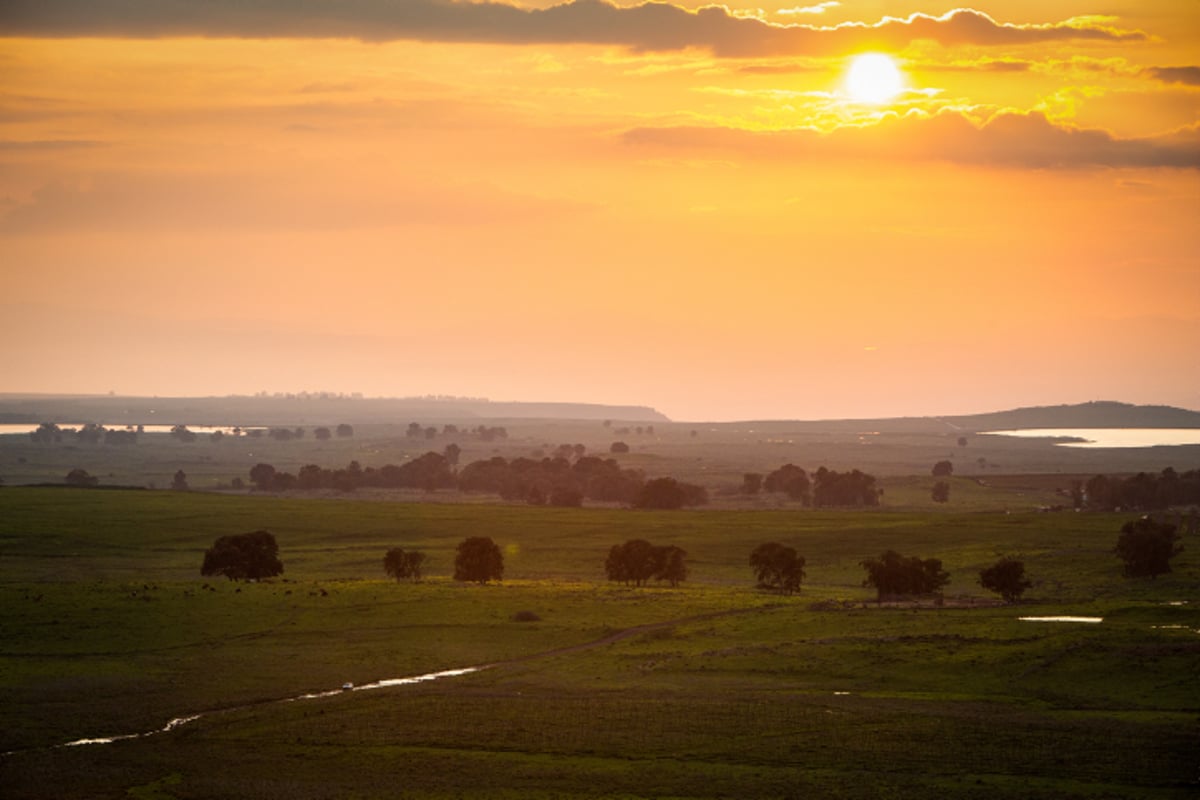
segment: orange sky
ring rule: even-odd
[[[955,413],[1101,399],[1200,407],[1200,5],[1192,0],[1146,0],[1114,6],[1091,1],[921,2],[658,4],[588,0],[474,4],[430,0],[291,3],[162,3],[127,0],[8,0],[0,8],[0,390],[175,395],[324,390],[395,396],[438,394],[651,405],[675,419],[805,418]],[[886,52],[901,69],[906,90],[877,106],[849,98],[843,81],[854,54]]]

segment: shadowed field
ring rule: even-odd
[[[1200,732],[1200,562],[1190,541],[1171,573],[1153,581],[1126,581],[1111,550],[1124,515],[765,511],[648,512],[307,500],[152,492],[13,489],[0,490],[0,749],[0,781],[12,797],[787,797],[901,797],[933,793],[956,797],[1170,797],[1190,794],[1200,766],[1194,745]],[[944,606],[876,607],[857,561],[888,549],[941,558],[952,575]],[[258,528],[275,533],[287,572],[270,583],[238,584],[199,577],[202,552],[218,536]],[[607,547],[634,536],[687,549],[692,576],[682,588],[629,589],[602,581]],[[806,555],[808,576],[801,595],[785,598],[756,591],[746,560],[753,546],[772,539]],[[502,584],[467,586],[449,581],[455,545],[468,535],[491,535],[506,553]],[[1003,554],[1020,555],[1034,584],[1018,607],[1003,607],[977,585],[977,571]],[[489,670],[440,681],[285,704],[278,700],[370,681],[490,663]],[[412,585],[383,580],[382,555],[389,546],[415,547],[429,554],[427,581]],[[156,730],[172,717],[223,709],[168,733],[104,745],[52,748],[75,739]],[[1101,625],[1030,623],[1016,617],[1053,614],[1103,616]],[[537,622],[513,621],[521,610],[535,613]]]

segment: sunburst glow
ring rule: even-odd
[[[853,61],[847,75],[845,85],[850,98],[861,103],[881,104],[888,102],[895,98],[904,88],[904,81],[899,69],[889,56],[876,53],[870,53],[857,56]]]

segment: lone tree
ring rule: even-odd
[[[81,468],[74,468],[65,476],[65,481],[69,486],[86,487],[96,486],[100,480],[96,477],[91,475],[85,470]]]
[[[1157,575],[1171,572],[1170,560],[1183,550],[1183,546],[1175,544],[1180,538],[1175,524],[1156,521],[1148,516],[1124,524],[1114,551],[1124,562],[1124,574],[1127,578],[1148,576],[1155,579]]]
[[[798,592],[804,576],[805,557],[798,555],[795,549],[776,542],[769,542],[759,545],[751,554],[749,560],[750,566],[754,569],[759,587],[784,594]]]
[[[860,562],[868,574],[862,585],[876,587],[877,599],[882,601],[885,597],[930,595],[939,592],[949,580],[949,574],[942,569],[942,562],[938,559],[921,559],[917,557],[905,557],[890,549],[877,559],[868,559]]]
[[[470,537],[458,544],[455,563],[454,581],[470,581],[484,584],[492,579],[501,580],[503,572],[503,557],[498,545],[489,537]]]
[[[980,583],[985,589],[1000,594],[1006,603],[1014,603],[1024,591],[1032,585],[1024,576],[1024,565],[1022,561],[1008,557],[1004,557],[991,566],[979,571]]]
[[[260,530],[249,533],[221,536],[205,554],[201,572],[204,576],[223,575],[232,580],[257,580],[282,574],[284,570],[283,565],[278,556],[278,548],[274,535],[265,530]]]
[[[611,548],[605,563],[605,570],[607,579],[641,587],[648,579],[666,580],[673,588],[686,579],[688,573],[685,561],[687,553],[677,546],[656,546],[643,539],[633,539]]]
[[[931,497],[934,502],[940,503],[944,503],[948,502],[950,495],[950,484],[945,481],[937,481],[932,488],[931,493]]]
[[[953,465],[951,461],[947,460],[942,460],[934,464],[931,471],[934,477],[947,477],[953,475]]]
[[[388,550],[383,559],[385,573],[397,580],[408,579],[420,581],[422,568],[427,556],[419,551],[405,551],[400,548],[393,548]]]
[[[172,480],[171,489],[177,491],[189,491],[189,485],[187,481],[187,477],[184,471],[180,468],[174,475]]]

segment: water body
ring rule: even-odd
[[[56,746],[56,748],[104,744],[109,744],[119,741],[148,737],[166,733],[207,716],[274,703],[286,703],[326,698],[349,692],[368,691],[432,681],[445,678],[456,677],[476,672],[489,667],[480,666],[447,670],[415,676],[381,680],[356,686],[346,686],[338,689],[309,693],[293,697],[200,713],[171,719],[162,727],[149,731],[108,736],[82,738]]]
[[[1085,428],[1047,429],[1018,429],[981,432],[981,435],[993,435],[1032,438],[1068,439],[1069,441],[1054,442],[1057,446],[1081,448],[1138,448],[1162,446],[1200,445],[1200,428]]]
[[[1097,624],[1103,621],[1103,617],[1071,616],[1027,616],[1023,617],[1018,617],[1020,621],[1045,622],[1081,623],[1088,624]]]

